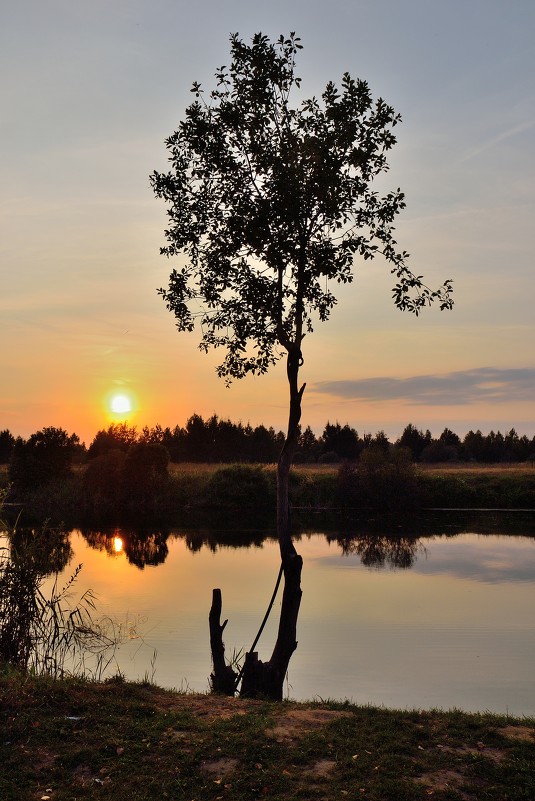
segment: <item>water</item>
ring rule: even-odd
[[[332,698],[397,708],[454,708],[535,716],[535,538],[466,532],[452,536],[428,536],[398,544],[396,552],[382,539],[383,551],[377,549],[377,538],[365,537],[341,545],[320,533],[303,534],[296,546],[304,561],[302,581],[303,596],[298,627],[299,646],[291,661],[286,691],[292,699]],[[238,548],[218,544],[215,533],[170,535],[167,539],[153,541],[145,552],[128,540],[126,532],[91,536],[92,545],[76,530],[70,538],[75,553],[65,571],[66,576],[80,561],[83,565],[77,591],[91,587],[98,599],[98,611],[121,623],[133,636],[118,651],[118,666],[130,679],[151,678],[162,686],[206,692],[210,667],[208,619],[212,587],[222,588],[224,617],[230,619],[224,634],[227,655],[251,645],[271,596],[279,566],[278,545],[258,536],[256,545]],[[258,647],[260,659],[268,659],[276,636],[279,598]],[[144,564],[147,555],[157,565]],[[211,547],[199,544],[209,539]]]

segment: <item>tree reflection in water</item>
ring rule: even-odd
[[[157,531],[140,531],[118,528],[107,532],[87,530],[81,532],[89,545],[98,550],[104,550],[111,557],[117,557],[123,552],[129,562],[141,569],[148,565],[155,566],[163,563],[168,555],[167,538],[182,539],[190,552],[195,553],[207,547],[213,554],[222,548],[241,548],[260,547],[266,542],[275,542],[277,538],[262,531],[226,531],[206,529],[167,532]],[[420,539],[408,536],[394,536],[373,532],[368,533],[325,535],[328,541],[337,544],[344,555],[355,554],[359,556],[363,565],[370,567],[410,568],[416,560],[418,552],[424,550]],[[297,540],[306,535],[296,535]]]
[[[68,564],[73,555],[69,533],[59,527],[52,527],[45,525],[40,528],[26,527],[18,527],[8,532],[8,539],[11,551],[11,559],[14,563],[23,562],[26,569],[33,572],[42,578],[54,574],[62,572]]]
[[[160,531],[137,531],[129,529],[115,529],[110,532],[87,530],[80,531],[89,545],[98,550],[104,550],[110,556],[118,557],[123,552],[128,562],[143,570],[145,566],[156,566],[164,563],[168,555],[168,548],[167,541],[169,533]]]
[[[395,536],[383,536],[375,534],[370,534],[362,536],[338,538],[336,540],[344,555],[357,554],[365,567],[375,567],[380,569],[386,567],[407,569],[413,566],[417,558],[417,553],[424,550],[421,540],[416,538]]]

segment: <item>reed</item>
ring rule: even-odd
[[[0,549],[0,663],[13,666],[27,673],[62,678],[68,675],[101,679],[113,660],[119,641],[119,630],[109,618],[97,618],[94,593],[88,589],[73,603],[74,587],[82,568],[81,564],[76,567],[68,581],[62,586],[58,584],[57,571],[49,593],[44,593],[47,579],[57,565],[58,554],[65,550],[67,540],[64,530],[45,523],[39,529],[22,531],[17,528],[17,523],[10,527],[3,523],[5,531]]]

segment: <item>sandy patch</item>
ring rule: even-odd
[[[234,758],[225,758],[224,757],[217,759],[203,762],[201,766],[201,770],[206,773],[215,776],[219,778],[223,778],[227,776],[235,770],[238,764],[238,760]]]
[[[532,742],[535,741],[535,729],[527,726],[514,726],[510,725],[497,730],[496,731],[509,739]]]
[[[160,711],[186,711],[198,717],[204,717],[208,719],[227,719],[236,715],[243,715],[260,705],[259,701],[241,699],[236,697],[212,695],[196,695],[190,694],[178,695],[162,693],[150,699]]]
[[[317,761],[314,765],[308,768],[303,771],[303,776],[313,778],[327,778],[332,771],[336,766],[336,762],[332,760],[323,759]]]
[[[435,791],[444,791],[449,789],[453,789],[459,791],[459,787],[465,782],[463,775],[456,771],[447,769],[427,773],[413,780],[417,783],[419,783]],[[470,798],[462,793],[461,794],[463,798]]]
[[[352,713],[340,711],[317,709],[297,709],[289,711],[278,718],[274,726],[266,729],[266,734],[273,737],[280,742],[294,739],[305,736],[309,732],[322,727],[337,719],[350,716]]]

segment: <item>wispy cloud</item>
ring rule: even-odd
[[[535,120],[527,120],[527,121],[512,127],[495,136],[469,151],[462,156],[459,163],[463,163],[482,154],[493,147],[506,140],[535,127]]]
[[[479,402],[500,403],[519,401],[531,401],[535,396],[535,368],[499,369],[487,367],[463,371],[458,371],[440,375],[421,375],[401,379],[389,377],[319,382],[312,387],[315,392],[329,395],[348,400],[377,401],[403,401],[418,405],[436,406],[449,405],[468,405]]]

